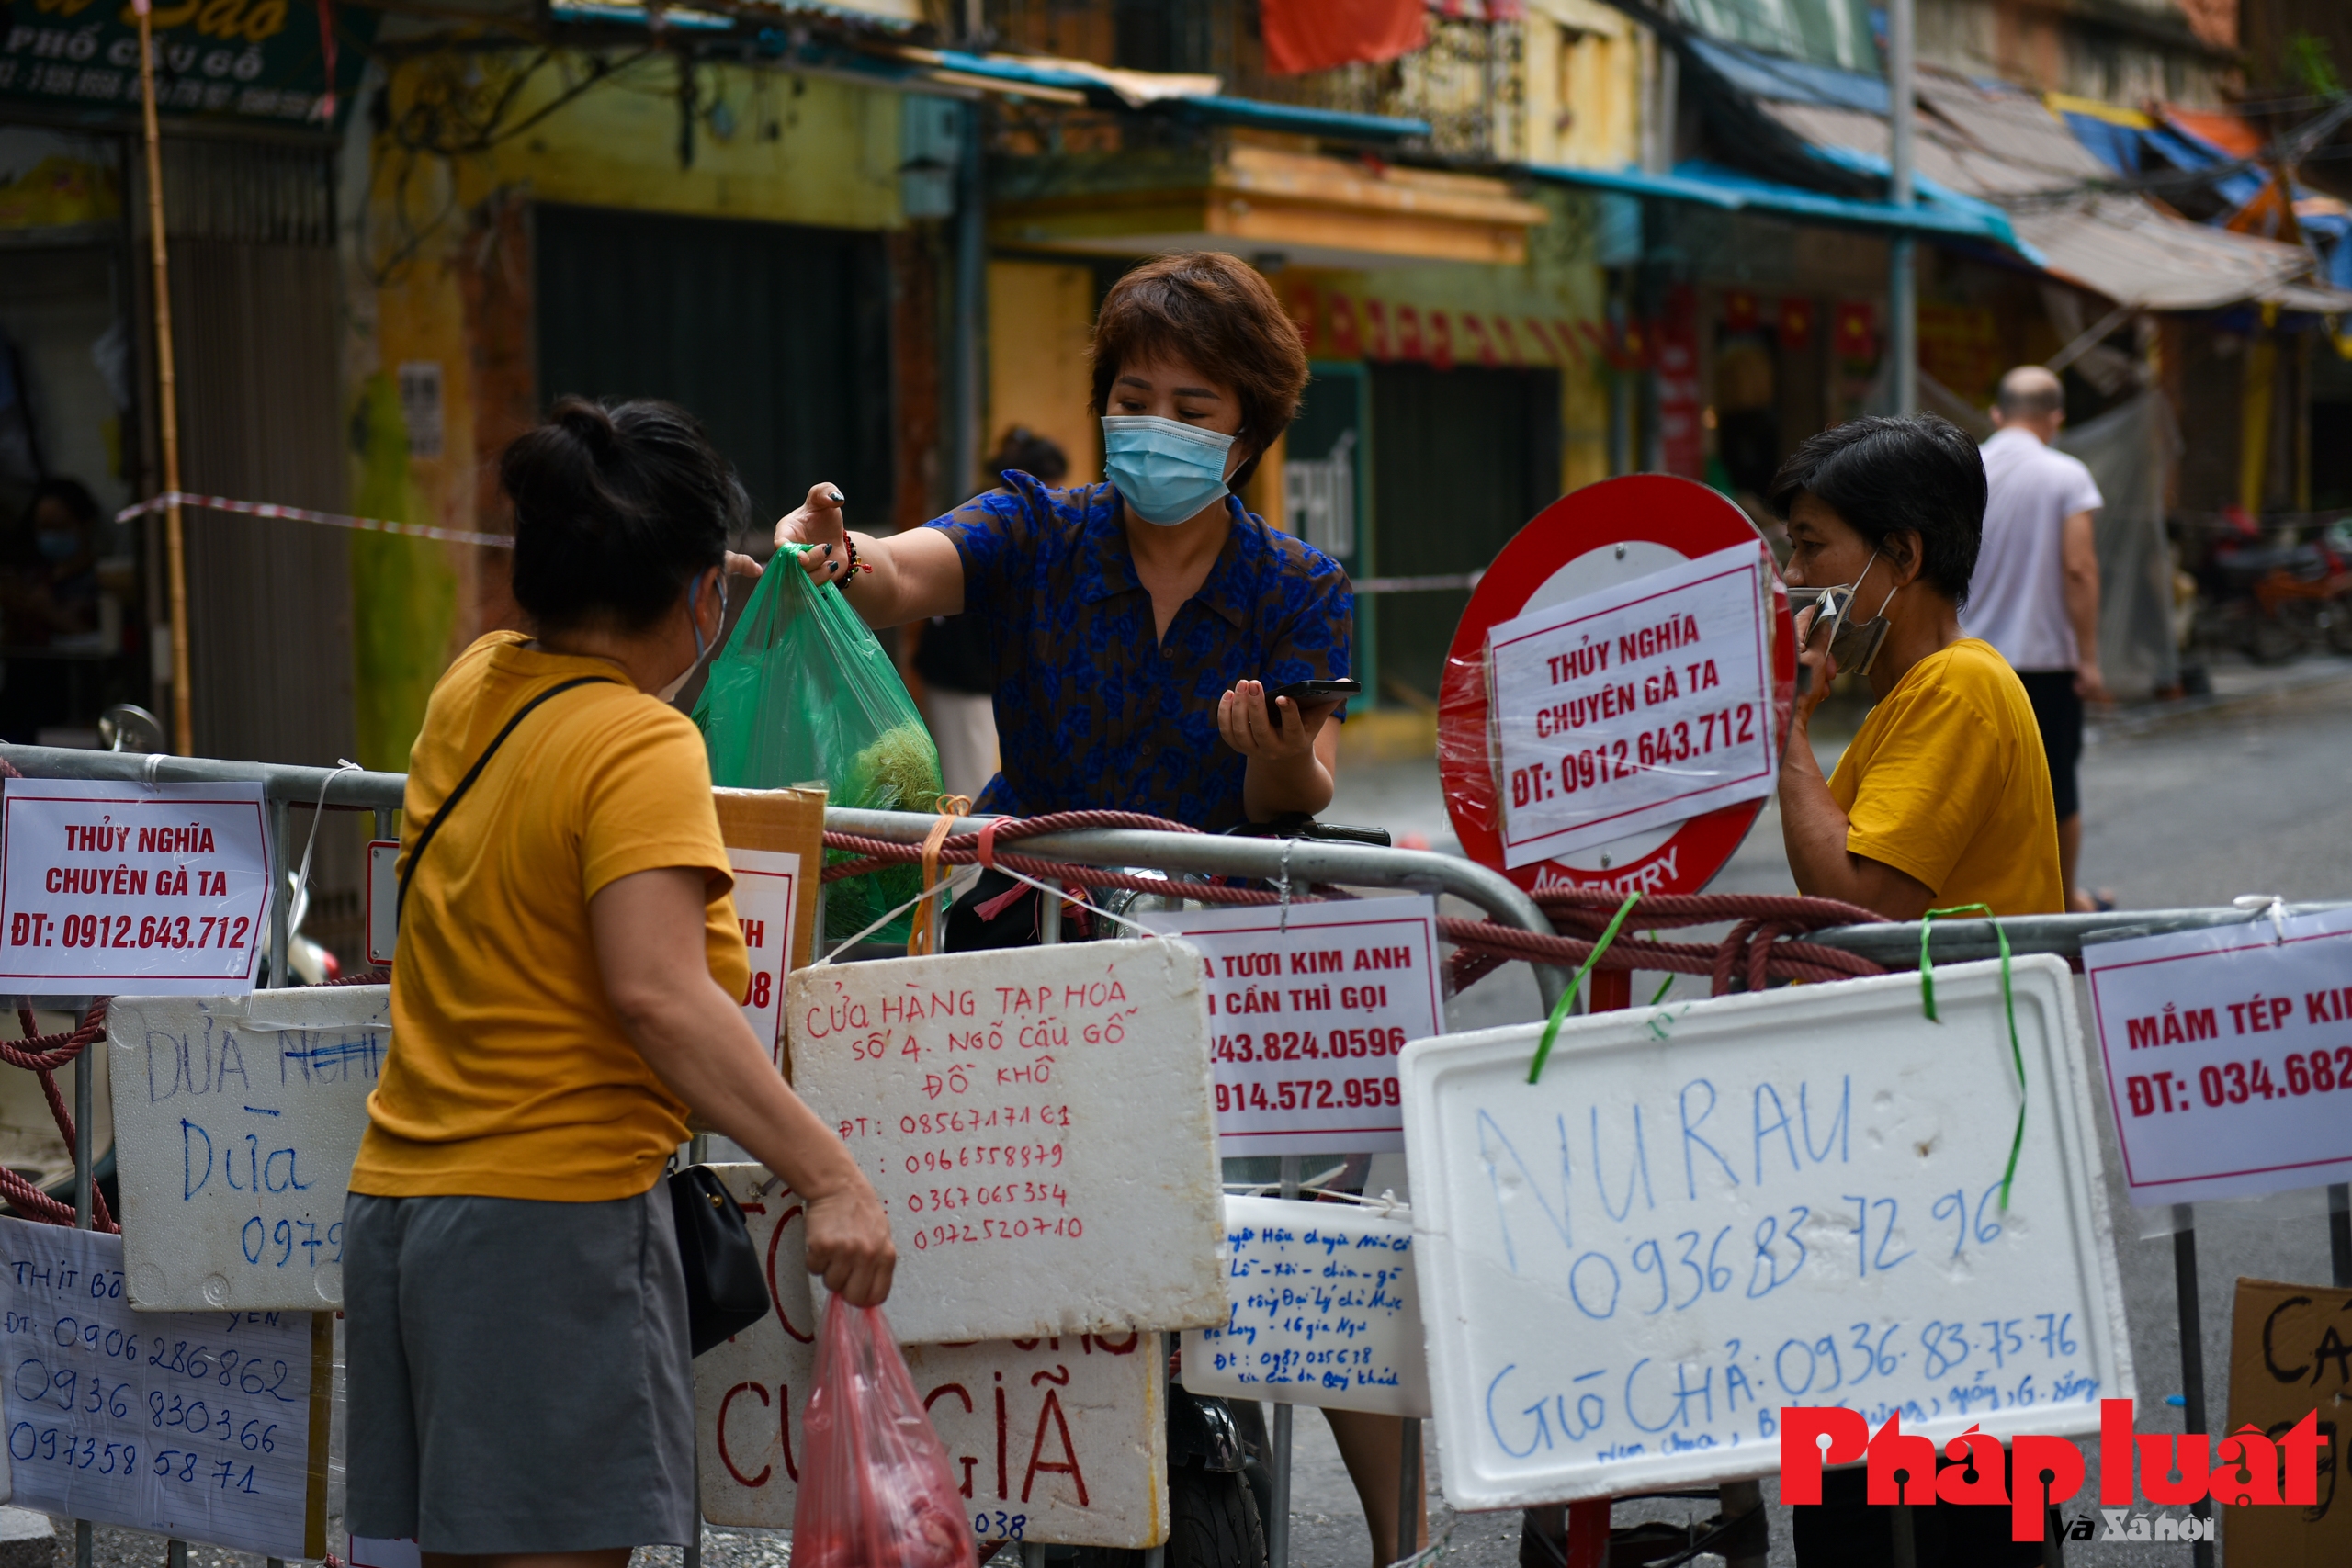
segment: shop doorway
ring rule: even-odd
[[[853,521],[870,529],[892,519],[891,367],[887,259],[879,234],[791,225],[674,217],[544,204],[534,211],[538,387],[543,406],[562,395],[665,398],[690,410],[736,466],[751,495],[756,537],[820,480],[831,480],[847,494]]]
[[[1455,367],[1442,372],[1419,364],[1375,365],[1371,371],[1375,561],[1381,576],[1464,574],[1485,567],[1525,524],[1562,492],[1561,386],[1555,370]],[[1419,705],[1433,703],[1441,686],[1444,658],[1470,594],[1464,589],[1383,595],[1377,606],[1381,698]]]

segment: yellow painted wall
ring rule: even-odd
[[[1087,357],[1094,305],[1092,271],[1087,266],[1028,261],[991,261],[988,269],[989,412],[986,442],[990,447],[1013,425],[1023,425],[1060,444],[1070,463],[1069,484],[1092,483],[1101,477],[1099,427],[1091,408],[1091,374]]]
[[[1526,10],[1523,58],[1528,161],[1612,169],[1638,161],[1641,29],[1623,14],[1593,0],[1534,0]]]
[[[542,200],[669,213],[865,229],[899,227],[899,95],[742,66],[701,67],[693,166],[680,167],[677,61],[654,54],[590,82],[585,56],[561,55],[522,80],[503,126],[546,117],[484,150],[446,156],[379,135],[369,150],[368,188],[344,194],[367,218],[346,260],[373,308],[355,310],[348,400],[355,414],[354,505],[363,513],[477,531],[478,476],[496,454],[475,449],[477,400],[460,275],[484,231],[472,219],[502,192]],[[402,768],[434,679],[481,628],[475,548],[362,535],[353,555],[361,758],[371,767]],[[422,57],[394,66],[389,85],[391,111],[410,141],[447,146],[460,139],[465,113],[514,81],[533,54]],[[444,449],[439,458],[408,457],[392,384],[399,364],[424,359],[442,366]]]

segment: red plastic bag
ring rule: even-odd
[[[879,1308],[858,1308],[831,1297],[818,1353],[812,1392],[804,1415],[805,1450],[792,1540],[793,1568],[972,1568],[977,1553],[946,1453],[926,1414]]]

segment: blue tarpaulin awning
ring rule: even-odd
[[[2016,235],[2006,215],[1990,204],[1932,187],[1921,189],[1919,204],[1910,207],[1857,200],[1770,181],[1704,161],[1686,161],[1668,174],[1653,174],[1631,168],[1614,171],[1551,164],[1530,164],[1527,172],[1540,180],[1632,195],[1886,232],[1905,232],[1993,243],[2031,259],[2031,252]]]

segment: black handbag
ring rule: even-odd
[[[708,1165],[694,1165],[674,1171],[667,1178],[686,1288],[692,1352],[697,1357],[765,1318],[771,1303],[762,1268],[742,1211]]]
[[[691,1352],[697,1357],[766,1316],[770,1303],[761,1266],[742,1212],[709,1167],[697,1165],[674,1171],[667,1178],[687,1300]],[[588,683],[619,683],[591,675],[560,682],[527,701],[500,730],[422,830],[398,878],[396,922],[417,864],[452,809],[476,782],[500,747],[534,708],[561,693]]]

